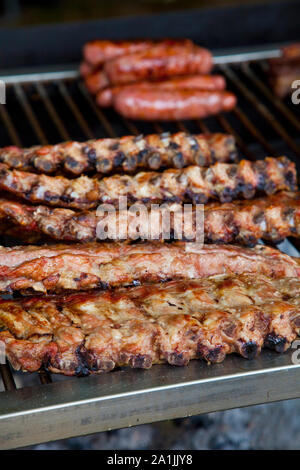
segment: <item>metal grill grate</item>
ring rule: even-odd
[[[286,355],[280,358],[270,352],[264,352],[258,360],[249,364],[238,358],[230,359],[208,370],[201,366],[201,379],[196,365],[187,368],[186,372],[158,366],[147,372],[126,371],[126,376],[120,370],[106,378],[89,378],[82,380],[52,376],[46,371],[30,375],[12,372],[9,363],[0,365],[4,391],[0,395],[0,423],[6,430],[0,438],[0,446],[4,448],[13,447],[58,438],[174,417],[256,403],[300,396],[300,391],[291,388],[297,379],[298,366],[292,366]],[[56,72],[38,72],[1,77],[7,84],[7,105],[0,105],[0,146],[11,145],[25,146],[54,143],[65,140],[79,140],[135,134],[183,130],[191,132],[228,132],[235,136],[241,155],[250,159],[262,158],[266,155],[278,156],[284,154],[298,162],[300,155],[300,122],[296,107],[289,98],[284,102],[273,96],[266,81],[265,66],[264,58],[278,56],[278,48],[240,54],[233,53],[215,56],[216,68],[226,76],[229,88],[238,95],[238,105],[232,113],[190,122],[163,123],[159,122],[149,123],[134,122],[121,118],[111,110],[100,110],[95,104],[77,75],[76,69]],[[202,403],[195,385],[201,385],[204,396],[210,389],[210,383],[214,383],[217,391],[226,396],[227,402],[219,398]],[[278,248],[298,257],[299,240],[286,240]],[[260,391],[246,391],[247,386],[253,383],[253,376],[262,383]],[[65,411],[71,411],[71,405],[83,414],[83,421],[79,422]],[[64,409],[67,425],[59,429],[59,409]],[[169,399],[161,398],[162,408],[153,402],[169,387]],[[16,428],[27,424],[32,432],[33,426],[39,431],[29,434]],[[149,398],[149,407],[139,404],[138,396]],[[180,387],[190,391],[184,399],[177,394]],[[280,386],[281,374],[286,377],[287,391]],[[264,391],[277,383],[277,390],[273,395]],[[239,396],[230,396],[231,387],[239,392]],[[238,386],[235,379],[243,376],[243,384]],[[124,398],[128,404],[127,413],[122,407]],[[166,378],[163,387],[158,380],[160,376]],[[117,404],[121,407],[119,411],[110,411]],[[43,387],[35,387],[39,380]],[[93,418],[93,412],[98,416],[98,420]],[[102,385],[101,395],[97,386]],[[99,402],[102,406],[101,411],[97,407]],[[63,383],[49,384],[53,381]],[[223,389],[217,387],[218,382]],[[134,415],[133,408],[138,414]]]

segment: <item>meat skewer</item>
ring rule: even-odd
[[[296,173],[295,164],[285,157],[278,157],[253,162],[244,160],[236,164],[217,163],[207,168],[196,166],[190,166],[183,169],[170,169],[161,173],[153,172],[141,172],[134,176],[122,175],[115,175],[101,179],[84,176],[71,180],[60,176],[54,177],[24,172],[10,169],[4,164],[0,164],[0,188],[34,203],[44,203],[53,206],[82,209],[96,208],[99,204],[109,204],[119,207],[121,197],[126,197],[129,205],[135,202],[139,202],[149,206],[151,203],[188,201],[195,203],[205,203],[210,199],[218,199],[222,202],[228,202],[239,196],[246,198],[252,198],[258,191],[271,194],[281,190],[294,190],[296,186]]]
[[[255,357],[264,346],[280,352],[286,351],[300,331],[300,312],[299,303],[300,279],[284,278],[278,282],[262,276],[244,275],[238,277],[225,275],[203,280],[169,282],[161,286],[153,285],[102,293],[97,292],[58,297],[39,297],[17,300],[2,300],[0,304],[0,322],[7,329],[0,332],[0,341],[5,347],[6,355],[15,369],[33,372],[44,366],[51,372],[69,375],[86,375],[113,370],[117,365],[148,369],[154,364],[166,362],[173,365],[184,366],[192,359],[204,359],[210,363],[221,362],[227,354],[236,353],[248,359]]]
[[[214,91],[187,89],[163,90],[158,87],[156,89],[140,88],[133,85],[125,88],[117,93],[113,100],[114,107],[117,112],[128,119],[153,121],[154,120],[164,121],[175,120],[186,120],[203,118],[223,112],[231,111],[236,105],[237,100],[235,95],[229,91],[219,90],[212,90]]]
[[[102,107],[112,106],[113,104],[114,97],[121,91],[128,88],[136,90],[142,89],[153,90],[172,90],[174,91],[180,89],[205,90],[213,91],[216,90],[224,90],[226,87],[226,81],[222,75],[196,75],[171,78],[167,80],[159,81],[146,81],[138,82],[133,85],[125,85],[103,88],[101,79],[101,75],[97,81],[96,73],[86,78],[85,84],[90,93],[97,94],[96,99],[97,103]]]
[[[120,170],[130,172],[142,168],[155,170],[164,167],[171,167],[180,168],[193,164],[207,166],[218,161],[224,162],[237,160],[237,152],[234,139],[231,135],[218,133],[212,134],[190,134],[183,132],[173,134],[168,133],[133,136],[126,136],[119,138],[107,138],[87,141],[82,143],[76,142],[67,142],[50,146],[37,146],[26,149],[13,146],[0,149],[0,162],[4,163],[9,167],[29,171],[43,172],[49,174],[59,170],[71,175],[79,175],[85,172],[95,171],[101,175]]]
[[[142,238],[146,240],[150,238],[159,240],[180,239],[191,241],[195,241],[197,222],[195,211],[192,207],[192,213],[189,218],[182,216],[183,206],[176,203],[166,205],[165,208],[151,209],[143,222],[138,227],[138,233],[130,230],[133,225],[136,216],[135,212],[126,210],[115,213],[106,213],[101,217],[100,213],[95,211],[77,212],[73,210],[43,206],[32,206],[0,198],[0,218],[6,219],[24,234],[40,234],[58,240],[85,242],[93,242],[100,238],[97,229],[101,221],[109,227],[113,227],[116,219],[116,235],[113,239],[118,240]],[[246,245],[254,246],[261,239],[268,240],[278,243],[288,236],[300,237],[300,193],[281,192],[264,198],[222,204],[216,203],[210,203],[204,206],[204,239],[206,243],[228,243],[237,242]],[[163,222],[166,211],[169,215],[167,219],[170,224],[169,231],[165,233]],[[107,232],[107,240],[112,239]]]
[[[290,236],[300,237],[300,192],[280,192],[267,197],[244,201],[235,201],[231,203],[222,204],[212,203],[205,206],[204,221],[205,241],[215,243],[219,242],[224,243],[236,242],[252,246],[254,245],[261,239],[278,243]]]
[[[104,62],[114,59],[117,57],[147,50],[154,47],[158,50],[162,52],[172,46],[176,46],[193,47],[193,42],[188,39],[174,39],[152,40],[102,40],[96,39],[86,43],[83,48],[83,55],[86,62],[94,67],[98,67],[104,64]]]
[[[202,247],[197,245],[181,243],[167,244],[149,242],[144,244],[127,245],[117,244],[95,244],[58,246],[30,247],[3,248],[0,252],[0,292],[7,293],[18,291],[23,293],[42,292],[60,292],[66,290],[87,290],[100,287],[108,288],[179,279],[191,279],[200,278],[227,273],[239,274],[250,273],[262,274],[276,278],[281,277],[300,277],[300,269],[299,260],[283,254],[277,250],[259,245],[252,249],[228,245],[206,245]]]

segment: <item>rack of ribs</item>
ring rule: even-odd
[[[83,53],[84,61],[91,66],[98,67],[102,65],[107,61],[114,59],[121,56],[144,51],[151,49],[154,47],[162,52],[172,46],[177,46],[189,48],[193,48],[194,44],[191,40],[182,38],[184,39],[173,39],[151,40],[147,39],[129,40],[109,40],[97,39],[89,41],[83,46]]]
[[[261,245],[251,248],[247,248],[231,245],[201,245],[192,243],[176,242],[171,244],[156,242],[146,242],[133,244],[121,243],[99,243],[64,245],[50,245],[7,248],[1,246],[0,255],[0,292],[5,293],[20,292],[24,294],[70,291],[75,290],[86,290],[98,288],[107,289],[121,286],[140,285],[147,283],[166,282],[170,280],[203,278],[226,273],[238,274],[251,273],[262,274],[273,278],[286,277],[300,277],[300,266],[298,258],[292,258],[273,248]]]
[[[0,188],[21,198],[34,203],[43,203],[52,206],[82,209],[89,209],[94,208],[101,204],[111,204],[119,208],[120,197],[126,197],[129,205],[137,202],[145,204],[169,202],[191,202],[196,204],[205,203],[212,198],[228,203],[239,196],[248,199],[252,198],[258,193],[272,194],[281,190],[296,190],[296,165],[285,157],[273,158],[269,157],[262,160],[254,161],[242,160],[238,163],[217,163],[207,168],[192,165],[182,169],[171,169],[160,172],[140,172],[133,176],[127,175],[115,175],[103,178],[83,176],[73,179],[69,179],[62,176],[51,176],[31,173],[10,169],[4,164],[0,164]]]
[[[152,285],[102,292],[82,293],[58,297],[39,297],[17,300],[1,300],[0,305],[0,321],[4,330],[0,332],[0,341],[5,347],[6,354],[14,369],[33,372],[44,366],[51,372],[69,375],[86,375],[111,370],[118,366],[127,366],[146,369],[157,363],[167,363],[179,366],[187,365],[191,359],[204,359],[210,363],[221,362],[227,354],[236,353],[248,359],[255,357],[264,346],[280,352],[285,351],[300,332],[300,309],[299,304],[300,278],[282,278],[278,280],[251,274],[232,276],[228,274],[202,280],[175,281],[160,285]]]

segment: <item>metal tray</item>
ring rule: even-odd
[[[178,368],[165,365],[155,366],[149,371],[125,369],[97,376],[84,378],[63,378],[51,376],[45,371],[39,374],[40,384],[32,385],[30,374],[12,373],[9,364],[0,366],[4,390],[0,394],[0,448],[7,449],[63,438],[220,410],[300,397],[300,365],[292,364],[291,351],[281,355],[265,350],[256,360],[248,361],[233,355],[220,364],[210,366],[200,361],[192,361],[188,367]],[[112,113],[97,109],[79,81],[74,67],[59,67],[55,70],[33,70],[6,72],[4,79],[9,83],[8,92],[14,95],[7,106],[0,107],[0,119],[6,132],[5,138],[16,144],[27,144],[29,138],[45,143],[69,138],[85,138],[167,130],[165,123],[155,123],[146,128],[142,124],[121,119]],[[257,61],[278,55],[278,46],[274,47],[224,51],[215,54],[215,60],[228,79],[229,87],[239,94],[239,105],[233,113],[194,123],[172,123],[173,129],[197,131],[213,131],[220,129],[234,134],[241,152],[249,158],[257,158],[269,153],[275,155],[285,153],[297,162],[300,153],[299,138],[300,122],[294,108],[288,103],[274,98],[264,83],[260,73],[263,63]],[[297,256],[299,241],[292,239],[279,247]],[[54,103],[63,103],[68,110],[68,120],[60,107]],[[50,138],[47,134],[51,127],[59,136]],[[0,145],[5,145],[4,137],[0,133]],[[258,126],[261,120],[266,123],[263,130]],[[28,133],[23,129],[27,118]],[[26,119],[20,117],[22,112]]]

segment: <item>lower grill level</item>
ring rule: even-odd
[[[276,353],[264,352],[257,360],[249,362],[233,357],[213,367],[195,363],[182,369],[156,365],[151,371],[116,371],[105,376],[77,379],[51,375],[45,371],[31,375],[12,371],[8,363],[0,365],[1,382],[0,387],[0,448],[16,447],[54,439],[143,423],[258,403],[300,396],[299,389],[296,385],[299,380],[299,366],[291,363],[291,352],[279,357]],[[193,133],[206,132],[228,132],[235,136],[241,155],[249,159],[285,155],[295,161],[300,172],[300,130],[299,109],[291,101],[290,97],[283,101],[273,96],[266,77],[264,60],[236,62],[240,56],[232,53],[226,62],[226,57],[216,57],[215,73],[223,73],[226,77],[229,89],[238,95],[238,105],[233,112],[202,120],[170,123],[147,123],[127,121],[111,110],[100,110],[94,103],[77,74],[76,70],[13,75],[1,77],[7,84],[6,105],[0,105],[0,146],[15,145],[26,147],[37,144],[47,145],[66,140],[83,140],[132,134],[186,131]],[[296,240],[285,240],[279,248],[294,256],[299,256],[300,243]],[[261,53],[258,57],[276,56],[276,49]]]

